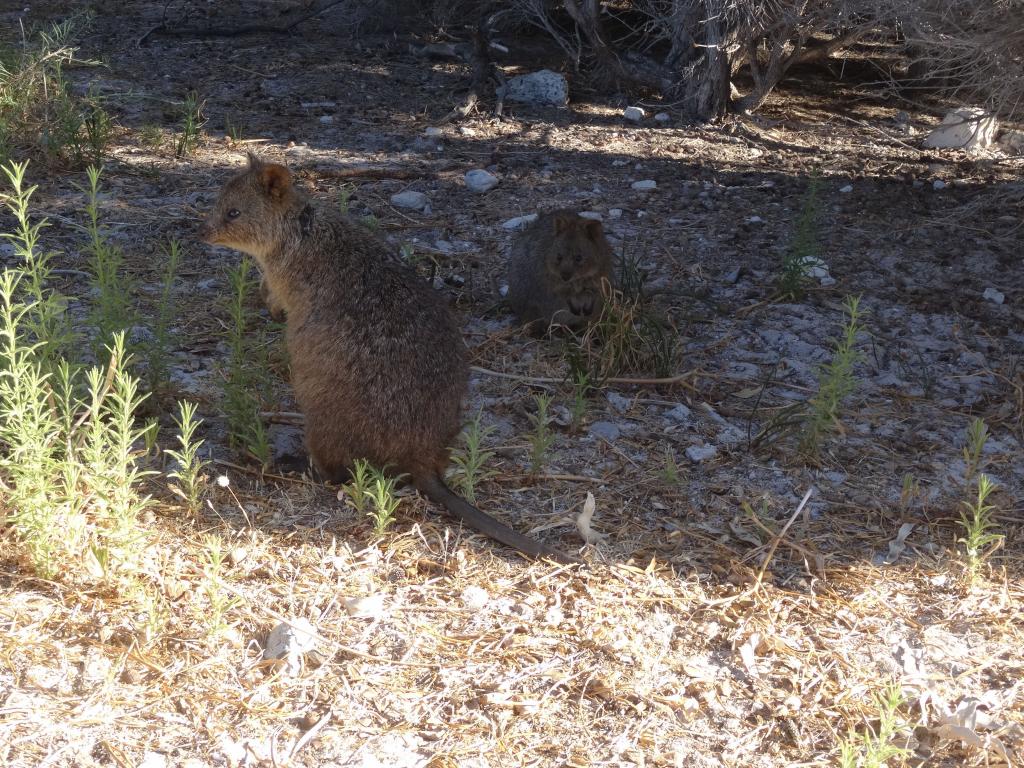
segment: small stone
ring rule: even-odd
[[[580,211],[578,214],[579,217],[587,219],[601,221],[603,217],[599,212],[593,211]]]
[[[621,218],[623,213],[622,209],[618,208],[611,208],[608,212],[608,216],[612,219],[616,219]]]
[[[693,463],[699,463],[705,460],[713,458],[717,454],[717,450],[714,446],[706,445],[691,446],[686,449],[685,454]]]
[[[589,432],[593,436],[601,438],[609,442],[613,442],[618,439],[621,433],[619,426],[614,423],[606,421],[598,421],[590,425]]]
[[[657,188],[657,182],[653,180],[640,180],[632,183],[631,188],[638,191],[650,191]]]
[[[945,181],[939,180],[935,180],[932,185],[934,190],[940,190],[945,189],[947,185]]]
[[[513,218],[506,221],[500,226],[507,230],[517,230],[522,229],[527,225],[537,220],[538,216],[537,212]]]
[[[645,111],[641,107],[633,106],[625,108],[623,115],[624,118],[631,121],[638,122],[644,119],[646,115]]]
[[[345,598],[344,602],[346,610],[351,616],[358,618],[369,618],[376,619],[380,618],[383,613],[385,599],[383,594],[379,593],[375,593],[368,596],[357,598]]]
[[[483,169],[475,169],[467,172],[464,177],[467,188],[475,192],[484,193],[494,188],[499,182],[498,178],[489,172]]]
[[[568,103],[569,95],[568,83],[565,77],[559,73],[545,69],[530,74],[518,76],[509,79],[503,90],[504,97],[507,101],[543,105],[563,106]]]
[[[665,417],[673,421],[680,423],[686,423],[691,419],[692,413],[690,409],[683,404],[678,404],[665,413]]]
[[[997,289],[988,286],[983,293],[983,299],[999,305],[1003,304],[1005,299],[1005,295]]]
[[[415,210],[423,210],[429,203],[429,199],[424,193],[410,190],[406,190],[392,195],[390,199],[392,205],[401,208],[405,208]]]
[[[728,272],[723,276],[723,280],[729,284],[733,284],[737,283],[740,277],[742,270],[742,266],[737,266]]]
[[[318,639],[317,629],[307,620],[302,617],[288,622],[283,622],[274,627],[268,636],[263,656],[264,660],[280,660],[286,673],[294,675],[300,673],[302,666],[302,656],[315,649]]]
[[[626,413],[632,405],[632,400],[613,391],[609,391],[606,396],[606,398],[611,406],[620,413]]]
[[[754,215],[748,218],[747,221],[748,223],[755,224],[763,223],[764,220],[759,216]]]
[[[612,161],[612,167],[620,167],[630,164],[627,160],[620,159],[616,159]]]
[[[469,610],[478,611],[482,610],[487,604],[489,600],[489,593],[484,589],[475,585],[471,585],[465,588],[461,595],[461,599],[464,606]]]
[[[844,194],[853,192],[853,186],[849,184],[847,184],[839,189],[839,192]]]
[[[332,124],[334,120],[333,115],[323,115],[319,117],[319,122],[323,124]]]
[[[996,118],[982,109],[966,107],[948,111],[941,124],[927,135],[921,145],[925,148],[942,149],[946,148],[974,150],[988,148],[993,142],[998,130]]]
[[[147,751],[143,756],[142,761],[138,764],[137,768],[166,768],[167,764],[167,757],[160,753]]]
[[[424,129],[424,135],[428,137],[439,137],[443,135],[443,130],[438,127],[431,126]]]
[[[666,112],[660,112],[654,115],[654,120],[660,123],[667,123],[671,121],[671,116]]]
[[[248,552],[246,548],[239,546],[234,548],[229,552],[227,558],[230,565],[237,566],[248,557]]]

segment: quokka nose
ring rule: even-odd
[[[572,278],[573,274],[572,270],[564,270],[559,273],[562,279],[567,282]]]

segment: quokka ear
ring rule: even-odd
[[[594,219],[586,219],[584,226],[587,237],[595,243],[600,242],[603,236],[603,227],[601,221]]]
[[[576,217],[575,214],[566,215],[563,212],[555,215],[553,220],[554,234],[558,235],[568,230],[572,227],[573,223],[572,219]]]
[[[258,167],[259,179],[263,191],[274,200],[281,200],[288,192],[291,186],[291,178],[290,173],[286,167],[275,163],[262,164]]]

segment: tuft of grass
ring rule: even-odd
[[[89,269],[92,284],[93,304],[90,314],[90,323],[95,330],[93,347],[95,359],[103,360],[103,350],[107,348],[115,334],[129,330],[136,322],[136,314],[129,299],[133,292],[132,282],[125,273],[125,261],[123,251],[111,242],[100,226],[99,193],[102,170],[96,166],[90,166],[87,170],[88,182],[86,212],[88,216],[87,229],[89,236],[88,253],[90,258]]]
[[[88,370],[84,375],[66,359],[52,356],[53,340],[40,335],[52,326],[42,321],[53,298],[33,271],[46,261],[36,253],[41,226],[30,223],[28,202],[31,192],[20,185],[26,167],[12,164],[3,170],[15,190],[2,198],[17,220],[16,232],[6,234],[22,256],[23,266],[5,269],[0,277],[0,444],[6,447],[0,458],[0,513],[32,568],[42,576],[73,578],[90,575],[107,578],[135,567],[142,550],[137,517],[151,502],[138,491],[146,473],[138,467],[146,428],[137,426],[135,415],[145,395],[140,394],[138,379],[130,375],[123,333],[115,333],[107,350],[107,365]],[[37,298],[32,287],[34,281],[41,292]]]
[[[179,241],[171,239],[166,249],[167,263],[161,282],[161,291],[153,321],[151,337],[145,345],[147,367],[146,372],[150,392],[157,396],[163,392],[168,384],[171,337],[170,325],[173,315],[173,291],[179,265],[181,248]]]
[[[234,449],[246,452],[265,466],[270,462],[270,447],[266,428],[260,416],[261,398],[259,393],[268,389],[268,374],[265,362],[255,350],[247,335],[250,316],[248,301],[256,286],[251,260],[246,255],[237,266],[229,269],[230,295],[228,301],[229,322],[227,329],[228,358],[222,388],[222,402],[227,421],[229,443]]]
[[[196,408],[195,404],[188,401],[180,401],[179,406],[179,415],[174,419],[178,429],[178,441],[180,449],[166,451],[178,464],[178,468],[168,476],[177,481],[176,492],[185,500],[191,514],[196,515],[200,508],[206,480],[204,472],[207,463],[199,457],[199,450],[203,444],[203,440],[196,440],[195,433],[202,421],[195,418]]]
[[[338,191],[338,205],[341,213],[347,215],[350,211],[350,200],[355,188],[354,185],[346,183],[341,185]]]
[[[37,157],[49,165],[79,167],[86,161],[97,162],[104,152],[112,134],[112,122],[102,103],[102,99],[92,92],[84,96],[76,96],[64,75],[65,65],[90,63],[76,58],[75,36],[90,22],[89,14],[77,14],[43,32],[25,43],[10,56],[0,58],[0,163],[18,157]]]
[[[179,131],[175,146],[175,158],[182,158],[192,154],[198,146],[201,130],[205,122],[203,115],[204,101],[201,101],[195,91],[190,91],[181,104],[181,116],[179,122]]]
[[[589,396],[594,389],[589,372],[582,369],[575,369],[572,373],[573,400],[571,406],[571,416],[570,431],[574,434],[581,430],[587,411]]]
[[[160,149],[164,143],[164,136],[160,127],[154,124],[145,124],[138,129],[138,140],[143,146],[155,151]]]
[[[377,232],[380,227],[380,222],[378,217],[374,213],[369,213],[362,218],[363,225],[372,231]]]
[[[494,427],[481,427],[482,412],[478,412],[474,419],[470,421],[463,433],[465,447],[452,453],[451,461],[454,465],[458,486],[465,498],[471,503],[476,503],[475,490],[478,484],[497,473],[484,467],[494,458],[494,452],[483,449],[482,444],[494,431]]]
[[[387,475],[384,470],[370,467],[369,486],[363,491],[372,504],[371,508],[366,511],[374,524],[374,534],[379,537],[383,535],[387,529],[395,520],[395,513],[400,503],[401,499],[395,495],[398,479]]]
[[[353,464],[349,483],[343,485],[342,489],[356,510],[357,514],[361,516],[365,514],[368,501],[368,496],[373,470],[368,461],[364,459],[356,459]]]
[[[661,475],[662,478],[667,485],[674,486],[678,485],[680,480],[680,471],[678,463],[676,459],[674,449],[670,446],[665,446],[663,453],[663,465]]]
[[[645,274],[640,266],[640,252],[624,251],[619,262],[618,289],[605,282],[602,286],[604,299],[600,315],[587,329],[578,341],[579,351],[591,382],[600,385],[609,378],[623,374],[649,372],[660,377],[672,375],[678,360],[678,333],[667,316],[651,307],[644,293]]]
[[[235,123],[229,117],[225,119],[225,132],[232,142],[237,143],[242,140],[242,130],[240,126]]]
[[[978,475],[976,494],[974,499],[962,502],[959,524],[966,533],[956,541],[964,546],[968,575],[968,583],[972,586],[976,583],[979,571],[984,563],[1004,541],[1004,536],[992,531],[997,527],[993,513],[996,507],[988,503],[988,499],[996,486],[986,474],[982,473]]]
[[[807,402],[807,410],[803,420],[800,442],[800,450],[805,456],[818,457],[824,437],[840,428],[840,409],[844,401],[855,389],[857,384],[853,370],[860,356],[855,347],[857,335],[861,332],[859,302],[859,297],[847,297],[844,305],[845,319],[840,338],[835,341],[831,361],[820,370],[817,393]]]
[[[839,743],[840,753],[839,764],[841,768],[884,768],[888,765],[895,765],[894,761],[909,757],[913,751],[899,744],[900,739],[906,742],[905,733],[910,731],[909,725],[899,718],[899,710],[906,702],[898,683],[893,682],[880,694],[876,694],[874,698],[877,715],[876,724],[866,723],[864,733],[858,734],[852,731]]]
[[[777,282],[779,292],[783,298],[798,301],[804,296],[809,278],[808,269],[814,262],[820,249],[819,225],[820,219],[820,208],[818,200],[820,185],[820,179],[815,173],[811,178],[801,206],[801,210],[796,222],[793,238],[783,258],[781,270]]]
[[[528,438],[530,449],[530,474],[537,474],[546,461],[548,452],[556,439],[550,426],[549,408],[553,398],[546,394],[539,394],[534,397],[536,412],[529,416],[533,428]]]
[[[209,604],[203,615],[211,638],[218,638],[228,633],[230,629],[226,616],[228,612],[241,603],[240,599],[232,595],[224,588],[222,572],[227,553],[219,536],[211,534],[204,538],[204,556],[206,561],[203,568],[205,579],[203,589]]]

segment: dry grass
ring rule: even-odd
[[[701,130],[623,126],[616,105],[575,102],[573,113],[466,121],[473,138],[446,127],[444,153],[423,159],[436,211],[430,216],[392,210],[386,200],[408,180],[359,179],[350,206],[437,260],[461,314],[477,372],[469,413],[481,411],[496,474],[475,488],[481,508],[560,547],[582,547],[572,521],[590,490],[598,500],[592,526],[607,538],[583,551],[585,568],[531,564],[477,536],[454,530],[413,495],[404,497],[391,532],[374,545],[371,524],[326,489],[233,467],[217,402],[216,362],[224,358],[221,266],[235,259],[195,244],[191,229],[227,170],[241,156],[236,145],[204,135],[188,162],[142,144],[138,127],[116,148],[111,221],[138,283],[158,287],[164,266],[155,244],[177,237],[185,243],[171,356],[175,393],[197,401],[206,443],[231,484],[210,486],[209,503],[191,515],[161,480],[150,487],[160,503],[139,521],[145,545],[136,577],[113,583],[32,578],[4,532],[0,565],[0,764],[11,766],[461,766],[825,766],[837,763],[840,741],[874,723],[873,696],[895,680],[906,694],[901,718],[921,725],[910,744],[936,766],[999,764],[997,742],[1019,753],[1024,716],[1020,454],[1006,435],[1020,435],[1024,386],[1006,348],[1015,317],[971,300],[958,260],[933,261],[949,242],[967,253],[1019,223],[999,219],[1017,212],[989,199],[971,232],[941,230],[946,210],[968,210],[970,189],[920,201],[903,173],[929,178],[935,157],[877,129],[893,112],[836,87],[861,120],[840,121],[815,99],[792,93],[766,107],[772,121]],[[590,397],[581,435],[556,426],[550,461],[536,478],[528,473],[528,417],[538,390],[562,408],[573,401],[560,346],[521,337],[506,321],[493,322],[506,219],[555,202],[626,210],[616,227],[644,234],[643,260],[659,269],[658,309],[686,318],[677,376],[615,376]],[[911,335],[885,336],[908,315],[956,328],[938,355],[905,363],[923,381],[990,376],[984,364],[958,361],[976,348],[990,350],[991,378],[975,405],[1003,446],[985,460],[1003,483],[993,499],[1006,541],[969,591],[955,544],[961,489],[948,479],[960,454],[947,435],[961,433],[967,407],[869,378],[844,417],[844,433],[823,453],[821,469],[808,468],[774,445],[756,453],[720,440],[722,423],[759,426],[814,385],[789,372],[763,386],[776,357],[764,361],[754,379],[731,379],[736,349],[775,353],[760,333],[789,331],[806,316],[819,325],[818,344],[834,329],[843,293],[863,291],[871,337],[869,362],[904,353]],[[271,80],[307,94],[341,82],[357,116],[335,134],[282,97],[252,110],[245,133],[270,136],[261,151],[306,170],[304,182],[322,202],[336,201],[339,181],[314,170],[329,163],[395,165],[392,150],[343,144],[354,136],[394,133],[411,144],[439,99],[421,83],[422,62],[325,51],[328,39],[293,41],[296,60],[270,58],[262,42],[210,48],[230,64],[233,94]],[[800,175],[819,164],[826,144],[829,163],[822,181],[831,227],[822,256],[844,282],[831,293],[814,288],[804,306],[772,304],[772,272],[800,203]],[[201,63],[196,48],[173,43],[155,53],[206,99],[211,132],[220,114],[245,105],[223,102],[224,67]],[[76,295],[76,205],[63,179],[40,179],[67,293]],[[302,619],[317,627],[319,650],[293,675],[261,659],[268,632],[281,621]],[[502,184],[483,198],[464,192],[460,172],[490,162],[501,150]],[[870,282],[892,251],[915,259],[918,283]],[[957,159],[941,172],[969,179],[1020,174],[1019,160],[977,169]],[[110,55],[113,74],[155,86],[134,50]],[[683,452],[698,440],[720,445],[717,457],[694,465]],[[586,435],[597,419],[628,425],[614,442]],[[208,536],[218,536],[227,560],[211,579]],[[955,284],[912,294],[931,267]],[[755,275],[734,291],[720,277],[738,264]],[[631,178],[658,178],[660,193],[631,196]],[[973,702],[980,702],[981,725],[957,732],[957,727]],[[686,424],[665,421],[664,413],[683,404],[693,413]],[[441,238],[473,244],[451,256],[435,245]],[[290,420],[286,386],[280,381],[277,419]],[[286,147],[306,119],[311,146]],[[680,464],[676,483],[662,473],[666,451]],[[1004,287],[1011,307],[1021,293],[1010,274]],[[906,472],[915,491],[899,496]],[[852,178],[853,194],[833,192]]]

